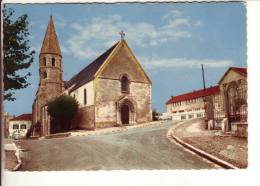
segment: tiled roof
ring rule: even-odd
[[[224,78],[230,71],[231,70],[232,70],[242,75],[243,76],[247,77],[247,68],[234,67],[230,67],[221,78],[218,83],[219,85]]]
[[[55,30],[55,29],[54,25],[53,20],[51,15],[48,25],[43,42],[42,47],[40,53],[40,54],[44,54],[48,53],[61,55],[61,52],[57,36]]]
[[[231,67],[229,68],[243,75],[247,76],[247,68],[241,68],[235,67]]]
[[[118,41],[117,43],[97,58],[91,63],[88,65],[82,70],[77,74],[73,76],[70,80],[65,82],[65,88],[68,88],[72,86],[73,85],[75,85],[72,89],[71,91],[76,89],[85,83],[93,79],[95,74],[106,60],[111,53],[119,43]]]
[[[183,94],[176,96],[172,96],[166,103],[166,104],[170,104],[182,101],[198,98],[207,96],[215,94],[219,92],[220,90],[219,91],[219,87],[218,85],[216,86],[210,87],[205,89],[204,91],[204,89],[198,90],[191,92]]]
[[[32,120],[32,114],[23,114],[21,115],[20,115],[10,120],[11,121],[25,121]]]

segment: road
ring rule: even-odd
[[[119,132],[86,136],[69,137],[63,138],[36,140],[24,140],[18,144],[29,151],[23,154],[24,158],[24,164],[20,170],[22,171],[29,170],[27,171],[74,170],[115,170],[146,169],[150,170],[155,169],[206,169],[217,168],[214,164],[207,161],[196,155],[192,154],[176,144],[169,141],[166,137],[167,130],[174,124],[171,122],[167,122],[162,124],[147,126],[143,128],[137,128]]]

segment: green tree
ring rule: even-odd
[[[14,90],[19,89],[25,88],[30,85],[27,81],[28,77],[31,75],[29,72],[23,71],[22,72],[19,70],[24,70],[29,68],[33,61],[33,55],[35,51],[30,49],[28,35],[29,37],[29,32],[28,27],[29,23],[28,21],[28,17],[26,14],[22,15],[15,20],[14,19],[14,10],[4,7],[3,12],[3,35],[4,33],[3,42],[3,46],[4,56],[3,60],[4,64],[4,92],[5,90],[4,99],[11,101],[15,100],[14,94]]]
[[[70,96],[66,95],[63,95],[59,97],[48,103],[48,111],[49,115],[53,118],[51,126],[51,133],[64,132],[69,130],[70,128],[71,121],[74,116],[77,112],[78,108],[78,103],[75,99]]]

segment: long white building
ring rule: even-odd
[[[208,96],[214,95],[219,93],[219,86],[213,86],[215,87],[211,87],[204,89],[198,90],[191,92],[175,96],[172,96],[166,103],[167,113],[166,115],[172,119],[177,121],[197,118],[201,118],[205,116],[205,109],[204,98]]]

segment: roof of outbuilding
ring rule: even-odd
[[[243,76],[247,77],[247,68],[235,67],[230,67],[224,74],[221,78],[218,83],[220,84],[221,82],[224,78],[229,72],[230,71],[232,70],[242,75]]]
[[[219,92],[220,90],[218,85],[216,86],[211,87],[204,89],[206,90],[202,89],[191,92],[175,96],[172,96],[166,103],[166,104],[170,104],[182,101],[198,98],[207,96],[215,94]]]
[[[247,76],[247,68],[241,68],[235,67],[231,67],[229,68],[243,75]]]
[[[23,114],[16,117],[10,120],[11,121],[23,121],[32,120],[32,114],[26,113],[28,114]]]
[[[85,83],[93,79],[95,74],[106,60],[119,43],[118,41],[116,44],[115,44],[105,52],[88,65],[82,70],[71,78],[70,80],[65,82],[65,88],[69,88],[69,87],[73,86],[72,90],[71,91],[76,89]]]

